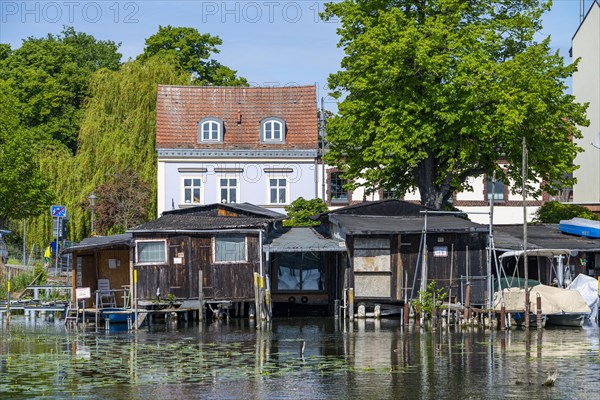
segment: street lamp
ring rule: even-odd
[[[94,234],[94,209],[96,204],[96,200],[97,198],[93,192],[92,192],[90,196],[88,196],[91,208],[91,236],[95,235]]]

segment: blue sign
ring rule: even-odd
[[[52,205],[51,208],[51,216],[54,217],[66,217],[66,208],[65,206],[57,205]]]

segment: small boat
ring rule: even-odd
[[[588,219],[580,218],[573,218],[569,220],[561,220],[559,224],[559,230],[564,233],[591,238],[600,238],[600,221],[596,221]]]
[[[578,291],[559,288],[540,284],[530,288],[529,296],[530,326],[536,321],[536,315],[537,299],[540,298],[541,304],[541,312],[545,319],[545,326],[570,326],[581,327],[586,317],[590,314],[590,309],[586,302]],[[522,316],[525,310],[525,290],[521,288],[506,288],[500,292],[496,292],[494,296],[494,307],[496,311],[499,311],[503,301],[506,311],[511,313],[517,324],[523,323],[524,319]]]
[[[586,314],[582,313],[569,313],[566,312],[562,313],[556,313],[547,315],[546,324],[548,326],[580,327],[583,326]]]
[[[126,323],[128,318],[131,318],[132,322],[135,318],[135,315],[132,310],[128,309],[118,308],[104,308],[100,310],[100,315],[101,319],[108,319],[112,323]]]

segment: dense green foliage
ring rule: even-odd
[[[593,220],[599,220],[600,218],[590,210],[582,206],[573,204],[565,204],[555,201],[551,201],[546,203],[537,210],[535,217],[535,222],[550,223],[558,223],[562,220],[568,220],[574,218],[583,218]]]
[[[17,296],[29,286],[35,279],[35,283],[39,285],[46,283],[46,270],[42,264],[36,264],[33,270],[14,273],[11,276],[11,296],[13,300]],[[7,283],[8,277],[6,274],[0,273],[0,300],[6,300],[8,293],[8,287]]]
[[[114,70],[119,68],[121,55],[116,44],[110,41],[98,41],[93,36],[77,32],[72,28],[65,28],[60,35],[49,35],[43,39],[30,37],[24,40],[20,48],[14,51],[4,48],[4,58],[0,55],[0,79],[10,82],[19,101],[21,122],[23,126],[33,131],[38,141],[49,143],[58,142],[75,152],[83,104],[88,93],[88,86],[92,73],[103,68]]]
[[[194,28],[168,26],[159,26],[158,32],[147,39],[143,54],[139,56],[138,60],[143,61],[155,56],[167,57],[171,56],[175,57],[179,67],[189,72],[191,83],[195,85],[206,85],[229,86],[247,85],[246,79],[237,76],[235,71],[210,58],[212,54],[220,52],[217,47],[223,43],[219,37],[208,34],[201,34]]]
[[[572,141],[572,137],[581,137],[576,125],[586,125],[585,107],[574,103],[573,97],[565,93],[565,79],[573,73],[577,65],[565,66],[563,58],[550,52],[549,38],[537,43],[533,35],[541,29],[541,15],[551,6],[536,0],[468,1],[464,0],[376,0],[370,1],[344,0],[327,4],[323,19],[340,18],[339,44],[346,52],[339,72],[330,75],[329,83],[336,96],[344,96],[338,107],[339,114],[328,121],[327,134],[330,148],[326,160],[345,171],[345,177],[372,190],[397,190],[400,194],[416,187],[420,192],[422,204],[440,209],[457,192],[470,188],[468,178],[491,173],[495,170],[514,182],[514,189],[522,186],[522,137],[526,138],[529,151],[527,183],[542,182],[542,188],[529,187],[529,193],[538,194],[542,190],[553,192],[572,183],[573,160],[579,149]],[[502,170],[497,163],[502,158],[507,162]]]
[[[11,167],[18,164],[19,168],[0,170],[0,215],[13,232],[11,240],[22,235],[22,218],[27,218],[27,242],[44,248],[51,239],[52,223],[49,211],[52,204],[66,205],[69,218],[67,239],[77,241],[90,234],[91,214],[88,197],[93,191],[99,196],[95,211],[95,229],[98,234],[117,233],[156,216],[156,155],[155,151],[156,105],[156,89],[158,84],[186,85],[190,83],[190,69],[196,78],[192,84],[246,84],[245,79],[236,77],[235,72],[209,58],[221,42],[219,38],[200,34],[194,29],[168,27],[153,36],[140,59],[121,64],[117,45],[111,42],[98,41],[91,36],[66,28],[61,35],[38,39],[28,38],[19,49],[12,51],[8,45],[0,45],[0,94],[8,94],[0,99],[3,112],[0,116],[0,157]],[[179,41],[164,44],[159,51],[154,46],[155,42],[178,32],[183,34]],[[203,60],[193,58],[201,55]]]
[[[303,197],[299,197],[288,206],[284,207],[287,213],[289,218],[283,222],[284,226],[317,226],[321,222],[312,220],[309,217],[328,211],[327,205],[319,198],[309,200],[305,200]]]
[[[0,217],[0,229],[6,226],[9,218],[26,218],[40,213],[50,201],[50,193],[43,175],[39,168],[38,161],[36,157],[39,147],[32,132],[21,127],[21,122],[19,116],[19,102],[11,86],[8,82],[0,80]]]

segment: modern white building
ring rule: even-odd
[[[572,85],[572,90],[577,102],[582,103],[589,103],[587,114],[590,123],[589,127],[580,127],[583,137],[575,141],[584,151],[577,155],[574,163],[580,167],[573,173],[577,181],[573,188],[573,202],[584,205],[593,210],[600,211],[600,4],[599,0],[594,0],[592,4],[572,39],[571,55],[574,60],[579,59],[578,70],[573,74]]]

